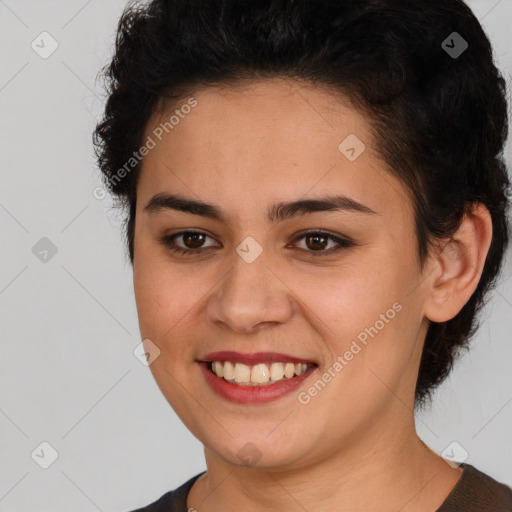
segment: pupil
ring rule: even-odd
[[[314,243],[312,244],[317,246],[312,248],[319,248],[318,245],[322,245],[322,242],[318,242],[317,240],[323,240],[324,241],[325,241],[325,237],[316,235],[312,235],[308,237],[311,240],[315,240],[317,241],[312,242]]]
[[[185,235],[186,245],[188,245],[187,240],[191,238],[195,240],[196,242],[198,241],[200,242],[196,245],[194,245],[194,240],[192,243],[192,248],[196,248],[201,246],[202,239],[201,241],[200,237],[204,236],[203,235],[199,233],[188,233]]]

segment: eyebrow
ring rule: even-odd
[[[293,217],[311,214],[317,212],[345,211],[373,215],[378,214],[374,210],[348,197],[341,195],[329,195],[314,199],[301,199],[291,202],[281,202],[270,206],[267,213],[268,220],[272,223],[277,223]],[[200,200],[192,199],[177,195],[164,193],[158,193],[151,198],[143,209],[147,212],[154,213],[166,210],[174,210],[201,216],[222,222],[227,222],[227,216],[219,207]]]

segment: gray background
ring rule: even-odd
[[[95,76],[111,55],[117,21],[125,0],[0,1],[0,238],[0,511],[124,511],[149,503],[204,469],[202,446],[185,428],[160,393],[148,369],[132,353],[140,342],[130,267],[125,256],[119,213],[111,209],[109,197],[98,199],[93,192],[100,184],[92,151],[91,134],[102,111],[104,96]],[[462,358],[449,380],[439,389],[432,409],[417,415],[418,433],[439,454],[455,440],[469,455],[467,461],[501,481],[512,486],[512,378],[511,374],[512,290],[510,249],[504,275],[483,314],[484,322],[470,353]],[[492,40],[498,64],[510,82],[512,71],[512,0],[474,0],[469,3]],[[60,46],[45,60],[30,45],[45,30]],[[44,263],[31,250],[45,236],[58,248],[55,255],[49,252]],[[50,452],[37,447],[45,440],[58,452],[58,459],[47,469],[42,469],[34,460],[47,460]],[[510,139],[506,157],[512,166]],[[51,48],[49,39],[45,39],[44,51]]]

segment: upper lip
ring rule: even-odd
[[[201,362],[224,361],[237,362],[248,365],[253,365],[261,363],[274,362],[310,363],[317,364],[310,360],[300,358],[286,354],[274,352],[242,353],[234,351],[219,351],[210,353],[200,359]]]

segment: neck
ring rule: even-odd
[[[454,487],[462,472],[461,468],[453,469],[417,437],[413,421],[400,429],[382,431],[381,427],[364,433],[365,440],[359,430],[356,434],[357,444],[351,440],[337,451],[319,456],[317,460],[295,462],[286,467],[262,467],[244,468],[226,461],[211,450],[204,448],[208,472],[195,482],[189,494],[187,508],[194,508],[201,512],[250,510],[256,512],[276,512],[284,510],[313,510],[320,512],[336,510],[348,512],[374,510],[385,512],[431,512],[439,507]]]

